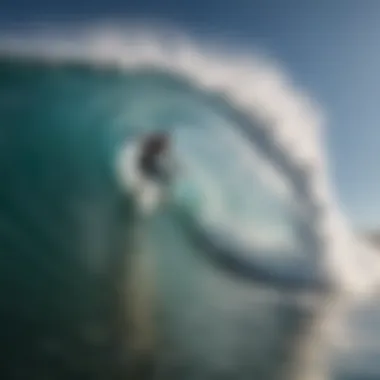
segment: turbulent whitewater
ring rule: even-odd
[[[102,376],[109,379],[120,362],[128,368],[129,358],[118,358],[130,336],[123,326],[121,307],[115,289],[123,288],[128,274],[128,255],[141,255],[155,275],[143,274],[145,284],[154,283],[154,308],[154,344],[157,379],[196,379],[223,378],[303,379],[328,378],[332,374],[328,357],[338,338],[337,326],[342,324],[347,306],[374,293],[379,282],[379,262],[372,249],[356,238],[341,213],[330,182],[323,146],[321,113],[308,97],[293,85],[284,71],[266,59],[194,42],[182,36],[175,38],[160,33],[92,28],[69,33],[55,33],[3,38],[0,42],[0,171],[2,179],[0,193],[0,259],[2,348],[7,354],[7,377],[25,371],[32,379],[46,375],[60,377]],[[127,196],[119,182],[128,169],[117,165],[118,157],[145,134],[156,130],[170,131],[183,175],[173,191],[174,204],[141,221],[135,197]],[[233,277],[203,259],[205,247],[197,245],[192,231],[201,231],[217,249],[226,247],[247,262],[256,261],[272,275],[256,283]],[[297,289],[282,287],[277,279],[287,277],[304,284]],[[315,283],[327,285],[320,292]]]

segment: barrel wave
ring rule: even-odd
[[[121,56],[119,51],[132,48],[108,38],[97,43],[26,43],[3,42],[0,63],[0,171],[1,175],[0,210],[1,349],[7,359],[4,374],[8,378],[117,378],[129,376],[136,363],[129,346],[134,332],[130,324],[130,296],[127,280],[134,274],[131,257],[142,256],[155,275],[143,274],[136,286],[155,288],[151,300],[149,322],[141,327],[149,332],[149,359],[141,367],[155,367],[151,372],[135,374],[137,378],[181,379],[242,378],[282,379],[328,374],[326,336],[319,328],[323,321],[336,318],[343,293],[365,294],[378,283],[378,264],[370,249],[357,243],[353,251],[350,231],[340,216],[331,193],[314,123],[319,124],[307,100],[288,86],[280,74],[262,61],[230,71],[220,63],[204,70],[206,59],[185,52],[186,61],[150,49]],[[138,203],[121,188],[116,160],[125,147],[151,131],[170,131],[182,173],[172,193],[173,202],[142,221],[138,216]],[[359,253],[368,259],[362,268],[346,259]],[[343,261],[338,254],[350,246]],[[188,73],[198,71],[198,82]],[[221,81],[228,73],[231,77],[221,86]]]

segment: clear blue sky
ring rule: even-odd
[[[207,0],[126,0],[122,1],[110,0],[65,0],[61,1],[51,0],[1,0],[0,5],[0,28],[19,27],[26,21],[57,20],[85,20],[118,17],[145,17],[166,20],[197,35],[224,35],[245,45],[258,46],[268,51],[284,65],[298,84],[306,88],[322,106],[328,118],[329,152],[339,195],[351,218],[358,225],[380,227],[380,1],[374,0]]]

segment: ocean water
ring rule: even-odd
[[[172,60],[167,66],[155,58],[139,63],[118,65],[112,51],[106,49],[107,62],[96,62],[92,52],[103,50],[93,45],[86,59],[75,49],[65,58],[53,53],[57,45],[23,45],[24,54],[11,53],[8,45],[0,59],[0,252],[0,286],[1,349],[5,364],[3,378],[117,378],[129,376],[131,356],[127,346],[131,332],[126,321],[130,311],[126,283],[131,275],[129,258],[136,255],[145,256],[155,275],[147,275],[139,280],[154,289],[154,343],[155,379],[279,379],[290,378],[313,379],[317,372],[327,377],[330,372],[331,334],[318,330],[342,289],[332,285],[337,276],[328,271],[324,257],[330,252],[322,227],[332,201],[323,195],[325,180],[321,174],[319,193],[313,183],[315,173],[324,164],[316,149],[306,138],[301,145],[285,133],[307,115],[311,125],[316,122],[305,99],[287,89],[281,76],[271,68],[263,71],[261,61],[253,66],[255,92],[229,97],[219,89],[216,75],[203,75],[203,86],[176,70]],[[180,174],[172,189],[170,205],[141,220],[138,203],[120,184],[117,160],[121,152],[150,131],[165,130],[171,134]],[[376,275],[356,274],[349,266],[339,268],[343,277],[352,278],[358,289]],[[240,260],[237,272],[216,264],[215,257],[225,252]],[[317,137],[309,125],[299,125],[301,136]],[[241,275],[253,262],[262,275]],[[318,352],[304,358],[302,351],[309,352],[311,346]],[[339,241],[340,229],[331,230]],[[53,52],[49,60],[46,51]]]

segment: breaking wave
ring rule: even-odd
[[[341,294],[368,294],[376,287],[379,277],[379,263],[371,249],[355,238],[341,213],[329,181],[321,132],[323,119],[319,110],[303,92],[297,89],[279,66],[262,56],[253,56],[211,45],[195,43],[184,36],[137,30],[84,28],[65,33],[52,31],[20,37],[7,37],[0,41],[1,176],[1,273],[2,315],[6,324],[15,323],[7,345],[20,349],[15,338],[34,332],[50,339],[58,330],[64,337],[68,325],[101,324],[112,308],[111,297],[100,298],[99,292],[120,270],[120,258],[125,250],[142,252],[155,262],[163,332],[172,346],[170,361],[188,363],[197,379],[213,372],[258,371],[268,379],[278,370],[267,360],[252,364],[251,357],[284,358],[290,340],[306,312],[292,301],[289,307],[280,289],[231,281],[229,277],[201,260],[191,236],[178,218],[184,215],[217,245],[229,246],[238,255],[258,260],[276,273],[288,272],[292,276],[329,278]],[[134,200],[123,198],[115,179],[120,175],[115,165],[117,156],[124,147],[152,130],[169,130],[173,137],[177,156],[184,173],[175,195],[177,212],[170,208],[156,215],[145,225],[135,229]],[[81,333],[74,328],[68,330],[74,339],[57,337],[63,346],[73,344]],[[294,327],[284,326],[289,317]]]

